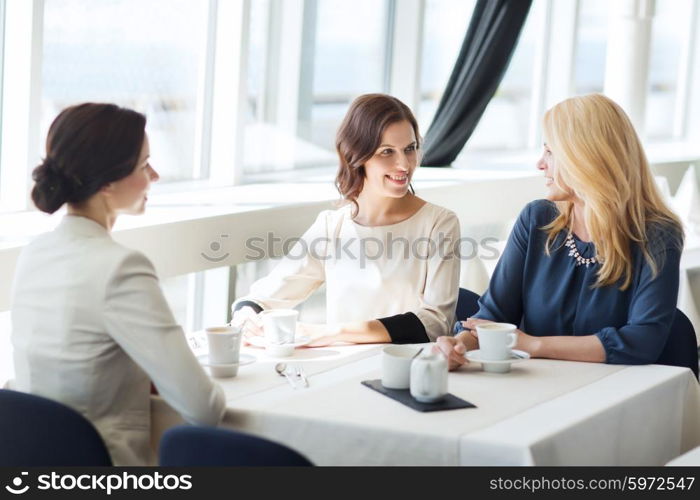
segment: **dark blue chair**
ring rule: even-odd
[[[461,288],[460,287],[456,309],[456,316],[458,321],[462,321],[469,317],[470,317],[477,313],[479,309],[478,301],[480,297],[479,295],[467,289]]]
[[[682,311],[676,309],[668,340],[656,364],[684,367],[690,368],[698,379],[698,349],[696,336],[692,323]],[[475,314],[479,308],[478,301],[479,295],[469,290],[460,287],[456,311],[457,319],[461,321]]]
[[[166,466],[313,466],[311,462],[299,453],[283,445],[266,439],[236,431],[216,428],[191,426],[184,425],[172,428],[165,432],[160,442],[159,465]]]
[[[687,316],[677,308],[676,311],[669,336],[663,351],[656,364],[684,367],[690,368],[693,372],[696,378],[698,378],[698,350],[697,341],[693,325]]]
[[[0,390],[0,466],[26,467],[24,466],[111,466],[112,462],[108,451],[100,435],[91,423],[78,412],[58,402],[35,395],[8,390]]]

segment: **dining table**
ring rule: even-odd
[[[479,362],[471,362],[448,374],[448,392],[475,407],[440,411],[420,412],[363,385],[363,381],[381,379],[383,344],[297,348],[291,357],[279,358],[268,355],[264,349],[246,345],[241,352],[256,357],[253,363],[240,367],[234,378],[215,378],[225,391],[227,408],[220,426],[277,441],[299,451],[317,465],[342,466],[410,466],[501,465],[571,466],[580,465],[659,466],[700,445],[700,385],[690,369],[658,365],[631,366],[528,358],[512,364],[510,373],[486,373]],[[164,430],[185,422],[160,396],[151,397],[152,448],[155,452]],[[281,362],[303,371],[309,384],[293,386],[274,369]],[[197,353],[206,347],[200,342],[194,349]]]

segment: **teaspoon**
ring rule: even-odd
[[[293,388],[296,389],[297,387],[295,383],[292,379],[287,371],[287,365],[284,363],[277,363],[275,366],[275,370],[280,376],[284,376],[288,381]]]

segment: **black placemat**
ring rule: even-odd
[[[447,410],[467,408],[476,408],[476,406],[469,402],[448,393],[443,400],[433,403],[422,403],[415,400],[411,395],[409,389],[388,389],[383,386],[380,379],[374,380],[367,380],[360,382],[364,385],[415,410],[422,412],[427,412]]]

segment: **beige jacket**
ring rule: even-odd
[[[161,290],[152,264],[143,254],[119,245],[102,226],[84,217],[66,216],[56,230],[41,236],[25,247],[18,262],[12,294],[12,338],[16,376],[12,388],[57,400],[79,411],[94,424],[106,442],[115,465],[147,465],[150,461],[150,380],[154,382],[161,396],[190,423],[216,426],[223,414],[226,402],[222,389],[208,378],[188,347],[183,331],[174,318]]]

